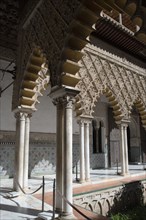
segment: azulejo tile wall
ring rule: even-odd
[[[56,159],[56,134],[46,133],[31,133],[30,136],[30,140],[29,161],[29,176],[36,175],[46,175],[48,171],[48,175],[52,173],[52,169],[54,173],[55,171]],[[0,163],[1,171],[0,176],[1,178],[12,177],[14,176],[15,157],[15,133],[13,132],[5,133],[4,132],[0,140]],[[106,155],[104,154],[93,154],[92,149],[92,147],[90,149],[90,168],[103,168],[105,167]],[[77,164],[79,171],[80,155],[79,135],[75,134],[73,137],[73,162],[72,166],[74,172],[74,170]],[[90,146],[93,146],[92,145],[90,142]]]
[[[39,174],[46,174],[46,172],[53,172],[51,171],[52,169],[55,173],[56,157],[56,135],[54,134],[40,133],[31,133],[30,136],[30,140],[29,161],[29,176]],[[9,177],[11,177],[10,178],[14,176],[15,156],[15,133],[13,132],[3,132],[3,133],[0,139],[0,163],[1,171],[6,171],[6,172],[2,172],[1,172],[0,176],[3,178]],[[79,160],[79,140],[78,135],[74,135],[73,152],[73,167]],[[5,173],[5,177],[4,176],[3,173]],[[9,142],[7,141],[10,140]]]

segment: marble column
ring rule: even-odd
[[[89,122],[87,122],[89,121],[85,122],[85,135],[84,139],[85,153],[85,179],[86,181],[90,181],[90,146],[89,141],[90,143],[89,138]]]
[[[128,143],[127,134],[127,130],[128,124],[124,124],[124,138],[125,144],[124,142],[125,150],[125,174],[128,174],[129,173],[129,169],[128,166],[129,168],[128,161]]]
[[[101,126],[101,143],[102,149],[102,153],[105,153],[105,137],[106,139],[105,134],[105,127],[103,126]]]
[[[124,128],[122,124],[120,126],[120,147],[121,161],[121,175],[125,175],[125,154],[124,139]]]
[[[122,135],[120,135],[121,155],[121,175],[127,175],[129,173],[128,166],[128,149],[127,134],[127,129],[128,125],[125,121],[124,123],[122,122],[120,126],[120,134]]]
[[[57,168],[56,166],[57,185],[58,189],[67,200],[71,203],[72,203],[73,192],[72,189],[72,147],[73,141],[72,126],[72,110],[73,100],[75,96],[79,93],[79,90],[76,90],[65,86],[61,87],[53,87],[49,96],[55,101],[59,99],[61,103],[60,102],[61,105],[57,107],[57,149]],[[60,213],[60,218],[63,219],[76,219],[73,213],[72,207],[64,200],[64,201],[60,199],[60,200],[57,205],[58,209],[62,210],[62,204],[63,206],[63,212]],[[58,194],[56,190],[56,198],[58,201]],[[59,165],[61,160],[62,160],[61,164],[62,168],[58,167],[61,165]],[[63,180],[63,184],[62,183],[62,178]],[[62,148],[62,150],[60,149],[58,148]],[[58,173],[61,172],[60,174]]]
[[[64,164],[63,166],[64,160],[64,110],[63,105],[61,97],[59,100],[58,98],[56,102],[57,110],[57,134],[56,132],[57,138],[56,156],[56,190],[60,192],[63,196],[64,194],[64,185],[63,181],[64,175],[63,169],[64,171]],[[62,197],[57,193],[56,194],[56,210],[59,212],[63,212],[63,205],[64,201]]]
[[[15,114],[16,120],[16,138],[15,155],[15,167],[14,184],[14,190],[19,191],[20,191],[18,184],[18,182],[23,189],[23,179],[24,171],[23,166],[24,166],[23,162],[24,156],[24,146],[25,128],[25,113],[19,113],[19,112]]]
[[[27,188],[28,186],[28,178],[29,162],[29,143],[30,127],[30,120],[31,114],[26,114],[25,117],[25,133],[24,148],[24,160],[23,175],[23,188]]]
[[[70,97],[66,97],[66,101],[64,105],[64,143],[64,195],[69,202],[72,203],[72,198],[73,194],[72,189],[72,138],[72,100],[71,101]],[[73,215],[73,211],[71,206],[66,202],[64,202],[64,212],[65,216],[69,216],[66,218],[68,218]]]
[[[80,183],[86,182],[85,181],[85,160],[84,155],[85,157],[84,148],[84,121],[82,120],[81,119],[79,123],[80,129]]]

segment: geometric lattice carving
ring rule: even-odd
[[[141,115],[143,124],[145,125],[146,99],[146,81],[145,70],[127,61],[120,58],[100,49],[99,52],[96,47],[92,48],[89,44],[84,50],[85,54],[82,59],[82,67],[79,72],[81,79],[77,86],[81,91],[76,100],[75,109],[78,115],[85,115],[92,116],[94,109],[95,103],[103,93],[107,97],[110,104],[113,108],[114,116],[117,123],[124,118],[128,118],[134,105],[137,107]]]

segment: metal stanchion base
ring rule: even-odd
[[[42,212],[38,214],[38,217],[45,220],[52,220],[53,213],[51,212],[53,211],[48,212],[50,211],[46,212]],[[55,220],[58,216],[58,214],[55,214]]]
[[[20,192],[14,191],[12,192],[10,192],[6,193],[4,197],[10,198],[14,198],[20,196]]]

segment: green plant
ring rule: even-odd
[[[128,216],[124,214],[119,213],[115,215],[112,215],[111,218],[113,220],[129,220]]]
[[[129,211],[124,214],[119,213],[115,215],[113,215],[111,216],[111,220],[145,220],[146,218],[146,207],[140,206],[142,207],[138,207]]]

